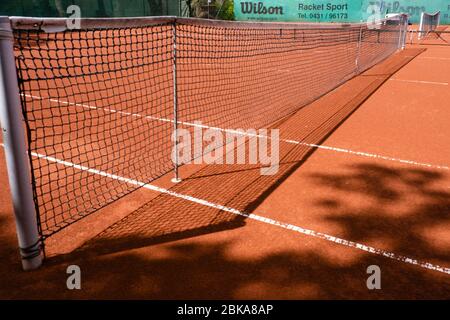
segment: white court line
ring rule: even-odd
[[[318,149],[353,155],[363,157],[411,165],[433,169],[446,170],[450,170],[450,167],[445,165],[438,165],[420,162],[371,153],[351,150],[347,149],[328,146],[324,145],[312,144],[294,140],[286,139],[280,139],[282,142],[316,148]],[[116,113],[128,116],[137,117],[160,121],[173,123],[174,120],[149,116],[144,116],[139,114],[120,111],[113,109],[92,106],[90,105],[67,102],[50,98],[45,98],[37,96],[26,95],[24,96],[36,99],[43,100],[47,99],[52,102],[62,104],[76,106],[91,109],[103,110],[107,112]],[[251,136],[261,138],[271,139],[270,137],[256,134],[244,133],[242,131],[209,126],[187,122],[179,121],[176,123],[204,129],[208,129],[231,133],[239,135]]]
[[[85,108],[85,109],[102,110],[106,112],[115,113],[128,116],[139,118],[143,118],[161,121],[166,122],[173,122],[173,120],[162,118],[155,117],[151,116],[144,116],[140,114],[121,111],[113,109],[93,106],[92,105],[76,103],[59,100],[60,99],[47,98],[31,95],[26,94],[23,96],[28,97],[33,99],[42,100],[48,100],[55,103],[60,104]]]
[[[243,212],[233,208],[210,202],[206,200],[193,197],[188,195],[182,194],[160,187],[109,173],[45,155],[32,152],[33,156],[47,160],[47,161],[56,163],[116,180],[168,195],[208,207],[220,210],[263,223],[292,231],[316,238],[324,240],[369,253],[385,257],[394,260],[413,265],[423,268],[447,274],[450,274],[450,268],[444,267],[427,262],[400,255],[381,249],[344,239],[291,224],[279,221],[252,213]]]
[[[435,82],[429,81],[411,80],[401,79],[391,78],[390,81],[397,81],[413,83],[424,84],[441,85],[448,86],[449,84],[450,83],[444,82]]]

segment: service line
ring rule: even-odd
[[[422,167],[426,167],[431,169],[446,170],[450,170],[450,167],[446,165],[440,165],[427,163],[404,159],[383,155],[360,151],[356,151],[348,149],[328,146],[320,144],[313,144],[295,140],[287,139],[279,139],[282,142],[299,145],[340,153],[345,153],[351,155],[393,162]],[[48,99],[50,102],[84,108],[87,109],[94,109],[112,113],[116,113],[124,116],[128,116],[138,118],[144,118],[150,120],[173,123],[175,120],[151,116],[134,113],[126,112],[109,108],[98,107],[86,104],[63,101],[57,99],[28,95],[23,95],[33,99],[44,100]],[[241,135],[251,136],[270,139],[270,137],[261,135],[255,135],[237,130],[214,127],[201,124],[181,121],[177,121],[178,124],[206,129],[209,129]]]

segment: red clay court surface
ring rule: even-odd
[[[259,169],[231,166],[184,167],[181,173],[185,180],[174,186],[167,175],[151,184],[166,189],[150,190],[143,188],[51,237],[47,242],[48,259],[40,270],[24,273],[20,267],[10,194],[7,187],[0,189],[0,270],[1,274],[0,299],[116,298],[175,299],[405,299],[450,298],[450,157],[446,149],[450,142],[450,46],[414,44],[328,94],[277,125],[284,140],[280,145],[281,177],[260,177]],[[66,290],[66,267],[71,264],[80,265],[82,272],[82,291]],[[366,268],[378,264],[382,273],[382,290],[368,290]],[[314,134],[302,136],[301,125],[316,125]],[[2,159],[0,174],[4,186],[8,186],[5,167]]]

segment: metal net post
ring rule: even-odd
[[[15,61],[13,47],[13,35],[9,19],[8,17],[0,17],[0,120],[2,127],[4,147],[10,188],[13,202],[17,233],[23,270],[30,270],[37,269],[42,263],[43,257],[40,234],[39,233],[37,219],[29,170],[26,149],[25,137],[21,115],[21,108]]]
[[[358,42],[357,47],[357,52],[355,64],[356,64],[356,68],[355,73],[358,74],[359,72],[359,61],[361,49],[362,41],[362,33],[363,27],[362,25],[360,26]]]
[[[404,15],[404,20],[403,31],[403,35],[402,48],[403,50],[406,46],[407,37],[408,31],[408,20],[409,16],[408,15]]]
[[[178,137],[177,133],[178,127],[178,97],[177,92],[178,94],[177,81],[177,24],[174,20],[172,31],[173,29],[173,114],[173,142],[174,142],[173,146],[174,158],[173,156],[174,164],[174,177],[171,181],[176,184],[182,180],[179,178],[178,149]]]

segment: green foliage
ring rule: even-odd
[[[218,18],[224,20],[233,20],[235,19],[234,14],[234,1],[232,0],[222,0],[224,1],[222,7],[220,7],[221,4],[217,2],[216,3],[216,7],[217,5],[219,9],[217,10],[221,10],[218,13]]]
[[[211,19],[215,18],[223,20],[234,20],[234,0],[212,0],[208,6],[208,0],[192,0],[191,3],[192,13],[194,17],[202,18],[206,18],[210,17]],[[207,13],[209,9],[209,14]]]
[[[165,10],[165,4],[171,2],[173,7],[180,1],[186,1],[189,7],[190,15],[194,17],[227,20],[234,20],[234,0],[212,0],[208,5],[208,0],[106,0],[0,0],[0,15],[14,15],[37,16],[50,17],[67,16],[66,9],[68,5],[73,4],[79,5],[81,9],[83,17],[108,17],[158,15],[165,15],[170,13]]]

